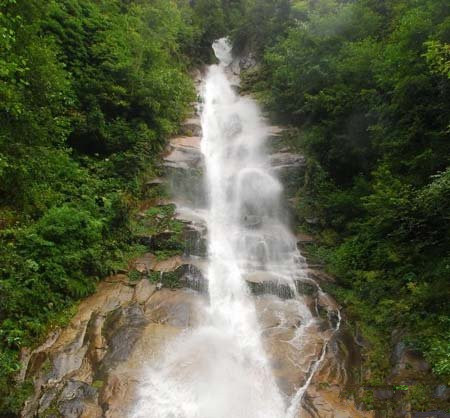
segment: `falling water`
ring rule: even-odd
[[[231,48],[223,38],[214,44],[214,51],[221,63],[209,67],[202,91],[203,105],[201,117],[203,136],[201,146],[205,164],[205,184],[209,205],[206,221],[208,230],[208,265],[207,272],[209,301],[202,308],[200,325],[188,330],[171,342],[163,356],[145,372],[139,391],[139,398],[132,415],[137,418],[282,418],[298,416],[303,395],[325,352],[325,344],[318,359],[309,363],[304,382],[291,397],[280,391],[263,343],[262,332],[254,296],[250,293],[247,281],[254,277],[287,286],[295,297],[288,303],[273,296],[281,328],[284,324],[283,309],[293,311],[300,324],[287,344],[300,353],[306,331],[316,322],[313,315],[296,291],[295,281],[305,279],[305,264],[296,247],[296,241],[283,220],[284,214],[281,205],[282,186],[272,174],[264,144],[269,132],[257,106],[251,99],[238,96],[233,90],[227,68],[232,61]]]

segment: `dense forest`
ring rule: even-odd
[[[98,279],[118,269],[140,247],[131,232],[130,220],[146,181],[155,175],[156,158],[164,147],[166,138],[175,131],[195,97],[189,70],[209,58],[211,41],[225,31],[228,9],[217,2],[198,1],[193,7],[187,1],[67,0],[1,0],[0,23],[0,415],[18,412],[30,385],[15,389],[12,378],[20,368],[19,353],[21,349],[35,345],[48,329],[70,317],[70,308],[74,302],[92,292]]]
[[[96,281],[121,267],[131,255],[141,250],[131,231],[131,219],[146,181],[157,174],[158,156],[187,113],[195,95],[189,71],[211,60],[210,45],[215,38],[229,34],[237,54],[253,54],[258,64],[243,73],[243,90],[251,91],[272,114],[290,128],[286,141],[308,157],[307,174],[296,183],[299,226],[319,237],[313,252],[339,280],[331,290],[367,339],[377,348],[371,359],[381,378],[394,330],[424,354],[438,377],[450,379],[450,326],[449,306],[450,252],[450,3],[446,0],[72,0],[0,0],[0,416],[16,415],[29,392],[29,384],[14,386],[14,376],[20,369],[20,350],[37,344],[49,329],[70,317],[72,304],[94,291]]]
[[[309,157],[306,177],[298,183],[297,213],[303,228],[318,235],[320,244],[315,248],[315,255],[326,262],[328,270],[339,278],[338,286],[331,290],[375,348],[370,359],[376,372],[370,383],[381,384],[388,368],[392,336],[396,334],[425,354],[435,373],[447,381],[450,375],[450,318],[449,313],[450,253],[450,3],[445,0],[417,0],[297,1],[280,0],[255,3],[248,8],[246,21],[233,31],[236,51],[252,50],[261,64],[245,74],[245,88],[254,91],[262,102],[284,122],[295,127],[289,138],[290,143]]]

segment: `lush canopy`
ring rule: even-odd
[[[129,222],[146,180],[156,174],[157,158],[168,136],[176,131],[195,95],[188,69],[211,59],[210,41],[230,32],[237,53],[253,52],[260,64],[243,74],[243,88],[252,90],[272,113],[293,128],[287,141],[308,157],[308,172],[296,186],[298,200],[297,213],[303,227],[320,237],[315,253],[339,279],[339,286],[331,290],[368,337],[378,335],[387,353],[392,333],[398,330],[411,345],[423,351],[439,376],[450,377],[449,291],[450,263],[450,3],[443,0],[0,0],[0,416],[17,415],[28,389],[11,384],[19,366],[19,349],[36,344],[50,326],[68,316],[73,303],[93,291],[97,279],[116,269],[137,246]],[[374,358],[374,373],[369,384],[382,382],[384,358]]]
[[[260,54],[261,67],[246,74],[247,85],[283,120],[297,128],[290,142],[309,157],[309,167],[303,183],[298,185],[298,212],[300,219],[314,219],[316,223],[305,226],[320,235],[321,244],[318,253],[327,263],[329,269],[339,278],[340,287],[333,290],[362,327],[370,327],[386,337],[384,349],[388,352],[391,333],[396,329],[415,347],[423,350],[438,374],[450,376],[450,319],[449,312],[450,252],[450,3],[445,0],[417,0],[293,1],[254,1],[247,24],[237,28],[233,35],[240,49],[249,44]]]

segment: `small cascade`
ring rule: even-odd
[[[204,294],[208,294],[208,282],[206,281],[204,276],[200,269],[194,265],[190,264],[187,267],[182,279],[183,284],[187,287],[200,293]]]

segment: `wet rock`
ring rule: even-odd
[[[313,225],[317,225],[319,223],[319,219],[314,217],[310,218],[306,218],[304,219],[307,224]]]
[[[64,346],[61,350],[51,354],[50,359],[52,365],[52,369],[48,376],[48,381],[58,382],[65,376],[81,368],[82,363],[88,347],[84,343],[88,321],[81,322],[78,330],[70,343]]]
[[[292,396],[305,382],[312,364],[320,354],[323,347],[323,339],[315,322],[311,320],[311,313],[301,300],[295,299],[284,300],[272,295],[263,295],[256,298],[256,307],[258,318],[263,330],[262,337],[265,350],[268,355],[268,359],[273,368],[274,375],[283,393],[287,396]]]
[[[168,180],[170,189],[181,200],[187,202],[196,207],[204,207],[206,203],[206,196],[204,188],[202,165],[200,162],[199,165],[194,167],[190,167],[186,164],[165,164],[165,170]]]
[[[294,297],[295,293],[292,285],[287,281],[275,275],[268,272],[262,271],[258,271],[260,272],[255,272],[244,277],[251,291],[255,295],[261,295],[268,294],[275,295],[283,299],[289,299]]]
[[[57,404],[58,410],[64,418],[95,417],[102,417],[102,410],[97,404],[97,390],[84,382],[68,380],[66,383],[58,399]]]
[[[129,406],[133,398],[134,386],[136,379],[125,373],[113,373],[109,375],[104,388],[101,392],[99,403],[103,408],[105,418],[126,417],[129,410]]]
[[[338,304],[334,298],[327,294],[322,292],[317,293],[319,294],[313,293],[313,295],[317,297],[316,298],[318,306],[324,309],[327,313],[331,313],[336,314],[341,308]]]
[[[175,138],[170,141],[170,148],[167,155],[163,157],[165,167],[180,168],[186,170],[190,168],[195,168],[200,167],[203,159],[200,149],[201,137],[194,137],[187,136],[183,137]]]
[[[328,384],[323,386],[311,385],[304,400],[304,406],[306,413],[301,417],[310,418],[375,418],[376,416],[375,411],[365,411],[357,408],[352,398],[344,398],[341,393],[341,387],[333,384]]]
[[[92,365],[96,365],[101,362],[106,352],[107,347],[105,339],[102,334],[102,330],[105,320],[105,315],[98,312],[93,312],[88,324],[84,343],[88,346],[87,355]]]
[[[358,347],[355,342],[349,329],[343,323],[338,333],[333,333],[327,347],[324,359],[310,386],[307,391],[307,395],[304,400],[305,408],[310,414],[305,416],[321,418],[323,417],[330,418],[340,417],[351,418],[355,417],[362,418],[375,417],[375,411],[365,411],[358,409],[357,405],[352,397],[347,396],[343,396],[347,388],[353,389],[358,386],[359,372],[361,365],[361,354]]]
[[[155,285],[151,283],[147,279],[143,279],[139,281],[134,290],[133,300],[140,304],[144,304],[153,294],[156,290],[156,285]]]
[[[268,140],[270,141],[274,141],[280,139],[282,135],[285,130],[283,127],[272,125],[274,126],[269,126],[268,131]]]
[[[114,368],[118,363],[123,362],[128,358],[148,321],[144,314],[143,308],[136,304],[118,308],[107,316],[103,330],[103,334],[105,338],[108,350],[101,364],[99,371],[96,375],[96,379],[100,379],[106,375],[108,371]]]
[[[181,266],[179,270],[180,277],[180,281],[182,285],[187,287],[198,292],[207,294],[208,290],[208,283],[203,274],[202,270],[194,264],[186,264]]]
[[[42,367],[43,367],[44,363],[48,362],[48,354],[47,352],[43,350],[44,351],[40,351],[33,353],[32,353],[31,357],[26,366],[26,372],[25,377],[28,378],[37,374]]]
[[[196,309],[197,305],[198,297],[195,293],[187,290],[175,292],[168,289],[163,289],[158,292],[145,304],[146,317],[153,322],[160,324],[168,325],[179,328],[184,328],[191,326],[197,322],[197,317],[199,313]]]
[[[126,285],[130,284],[129,283],[129,279],[127,275],[125,274],[118,274],[107,277],[105,280],[106,283],[122,283]]]
[[[183,239],[185,248],[184,251],[184,255],[187,257],[191,256],[204,257],[207,255],[206,229],[195,227],[189,226],[183,232]]]
[[[317,294],[318,290],[318,288],[316,284],[312,281],[310,281],[296,280],[295,284],[298,293],[304,295],[313,295]]]
[[[247,52],[247,53],[243,55],[235,60],[236,61],[238,62],[239,68],[241,70],[246,70],[253,69],[257,66],[257,62],[256,58],[253,53],[254,52]]]

